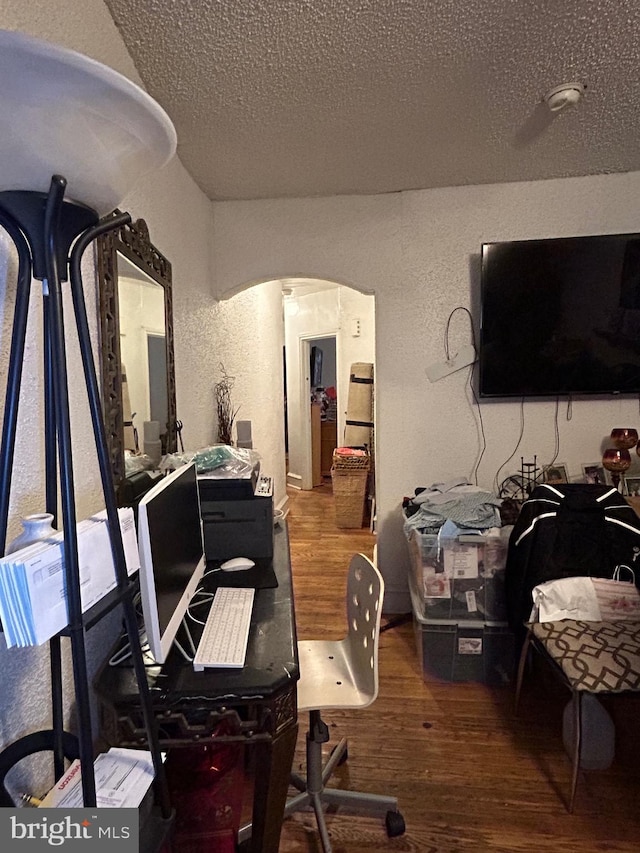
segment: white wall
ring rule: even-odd
[[[457,305],[475,309],[474,295],[479,279],[479,252],[482,241],[516,239],[637,230],[640,224],[640,173],[528,183],[452,188],[369,197],[217,203],[215,207],[214,253],[216,260],[216,292],[220,295],[248,281],[299,276],[325,278],[376,294],[376,434],[378,557],[387,585],[386,609],[400,611],[409,609],[406,587],[408,555],[402,531],[401,498],[415,488],[454,475],[470,475],[481,450],[478,421],[468,390],[468,369],[431,385],[426,376],[426,366],[444,357],[443,333],[449,314]],[[482,412],[487,445],[478,474],[479,485],[490,490],[498,473],[501,479],[519,469],[520,458],[550,461],[555,445],[554,404],[537,401],[524,404],[524,437],[513,461],[501,468],[515,448],[521,426],[518,402],[483,403]],[[560,461],[566,462],[572,475],[580,474],[582,462],[599,459],[603,440],[614,426],[638,426],[638,400],[616,399],[609,401],[576,401],[569,415],[563,406],[559,415]],[[470,342],[469,324],[460,311],[450,326],[451,349]]]
[[[283,361],[284,331],[281,285],[275,280],[248,289],[216,304],[211,319],[211,323],[205,330],[209,340],[204,345],[210,349],[215,362],[212,374],[212,383],[220,378],[220,362],[233,379],[232,403],[238,410],[237,419],[252,421],[252,444],[261,457],[261,465],[273,478],[274,506],[282,507],[286,504]],[[212,412],[215,407],[211,391],[207,397]]]
[[[196,446],[209,440],[214,430],[210,399],[205,406],[198,392],[200,383],[209,385],[220,352],[211,346],[214,309],[210,293],[210,238],[212,227],[212,205],[192,181],[177,158],[163,169],[141,181],[119,207],[148,222],[151,239],[173,264],[178,415],[185,423],[185,436]],[[15,29],[74,48],[113,67],[139,82],[135,68],[102,0],[85,0],[81,7],[73,0],[43,0],[25,3],[20,0],[5,0],[0,7],[0,27]],[[12,492],[9,539],[20,530],[19,517],[44,508],[44,454],[42,434],[42,393],[41,300],[39,283],[35,283],[31,304]],[[50,726],[48,648],[6,650],[4,638],[0,636],[0,664],[3,686],[0,698],[0,746],[31,730]],[[102,495],[78,351],[70,329],[73,315],[69,301],[66,307],[75,484],[79,516],[87,515],[103,505]],[[14,248],[2,232],[0,236],[0,385],[4,390],[15,292],[16,261]],[[102,661],[120,624],[116,615],[88,633],[88,655],[92,667]],[[97,339],[97,308],[93,253],[89,250],[84,257],[84,289],[93,339]],[[73,712],[70,666],[65,645],[65,688],[67,716]],[[36,790],[42,790],[46,780],[39,778]]]

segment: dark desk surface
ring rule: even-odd
[[[274,568],[278,581],[278,588],[256,590],[245,665],[242,669],[210,669],[197,673],[174,647],[164,665],[152,665],[147,668],[153,708],[179,708],[184,712],[191,705],[201,707],[222,702],[231,705],[259,698],[264,700],[295,687],[299,674],[288,535],[286,526],[277,525],[274,537]],[[99,672],[95,682],[95,689],[102,702],[115,707],[120,714],[139,705],[139,696],[134,671],[130,665],[113,666],[105,665]],[[199,634],[197,624],[192,631],[197,645]],[[220,576],[213,575],[219,583]]]

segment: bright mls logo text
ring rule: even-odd
[[[45,816],[36,821],[23,821],[13,814],[10,819],[11,839],[15,841],[26,840],[37,840],[46,841],[49,845],[58,846],[69,840],[89,840],[97,838],[125,839],[130,837],[130,828],[126,826],[121,826],[117,828],[110,826],[97,826],[98,833],[94,834],[95,828],[90,820],[86,818],[80,822],[72,820],[71,816],[67,816],[61,820],[51,820]]]

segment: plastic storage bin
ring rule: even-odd
[[[425,681],[436,680],[450,682],[476,681],[493,686],[502,686],[513,682],[515,667],[515,638],[508,626],[477,621],[459,622],[443,620],[439,621],[427,620],[421,615],[421,602],[412,588],[413,617],[416,646]]]
[[[409,543],[411,555],[413,587],[419,598],[419,615],[428,620],[461,620],[505,622],[507,618],[505,592],[505,570],[508,542],[503,536],[462,535],[452,538],[445,538],[413,531]]]

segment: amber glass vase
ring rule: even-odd
[[[627,471],[631,464],[631,457],[627,448],[609,448],[605,450],[602,459],[603,465],[611,474],[613,484],[618,490],[622,474]]]
[[[620,449],[630,449],[637,445],[638,441],[638,433],[636,429],[630,428],[613,428],[610,436],[615,448]]]

